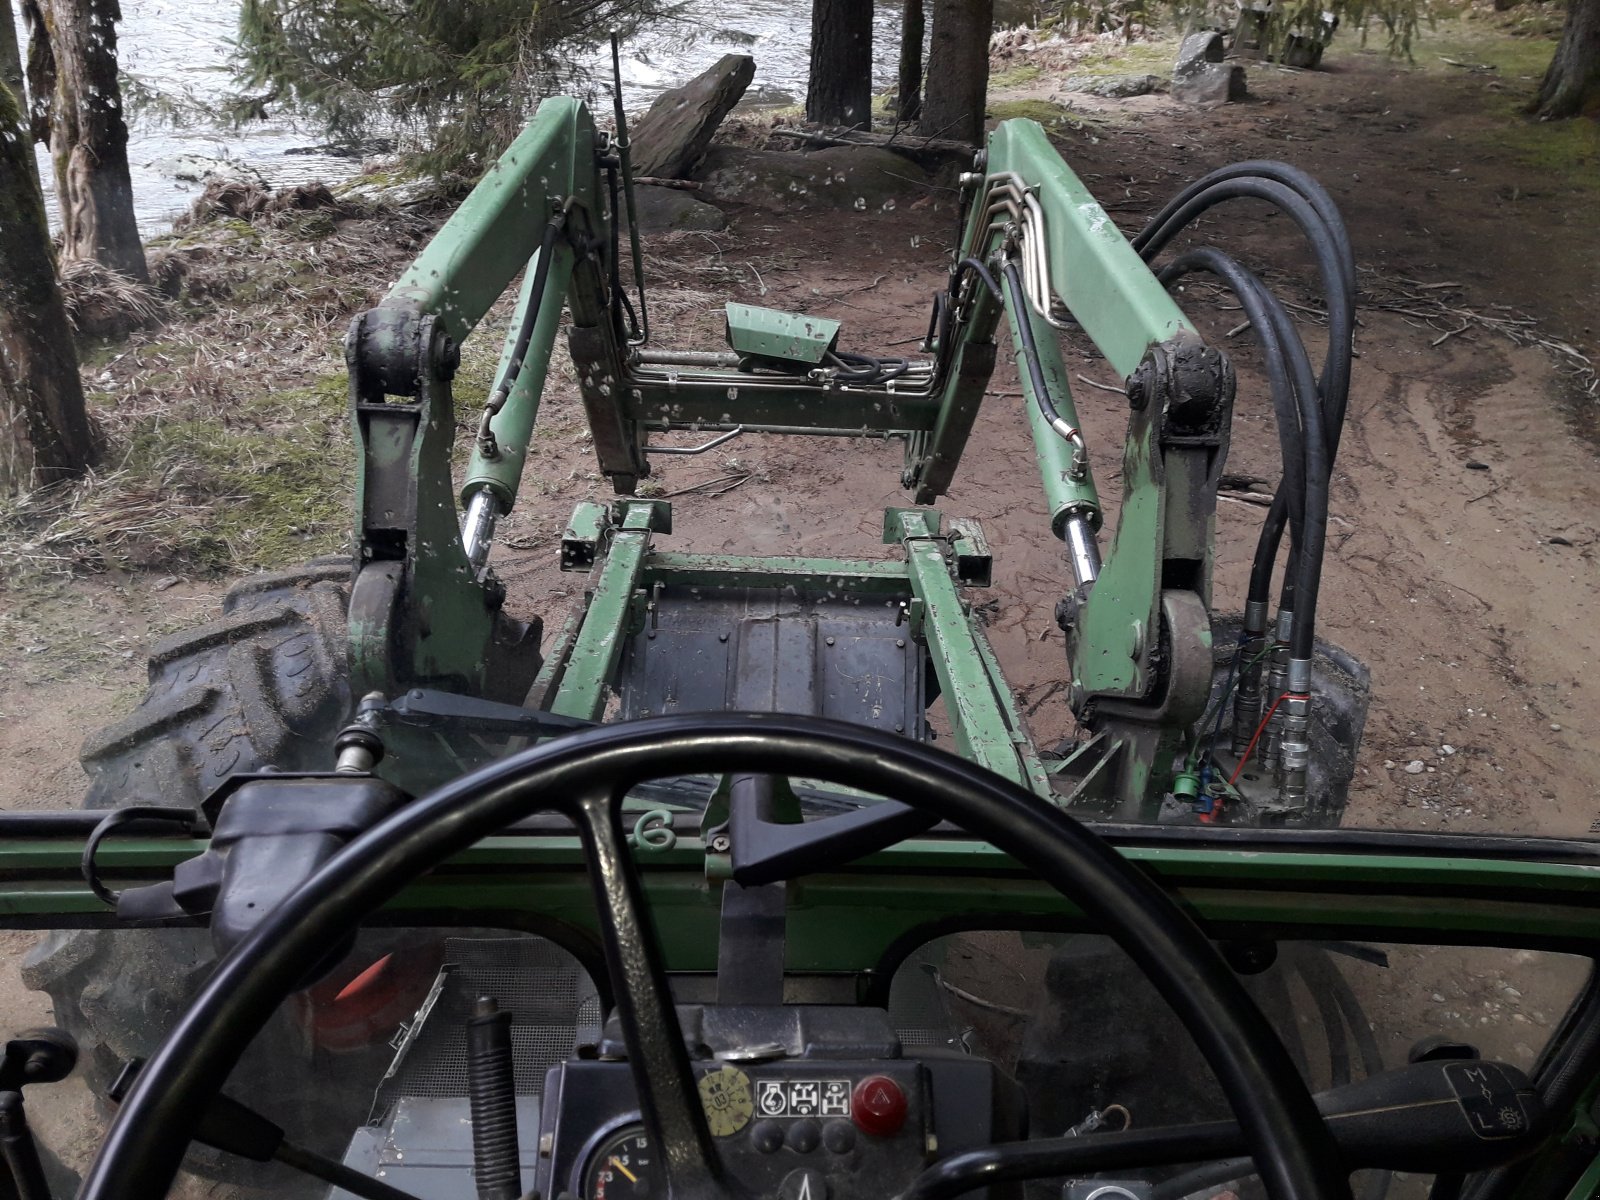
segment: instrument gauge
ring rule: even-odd
[[[585,1169],[582,1193],[584,1200],[644,1200],[649,1197],[666,1198],[665,1179],[649,1136],[642,1124],[630,1124],[611,1134],[594,1150]]]

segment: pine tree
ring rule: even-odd
[[[240,75],[245,86],[258,91],[240,107],[257,114],[274,104],[290,104],[321,122],[329,138],[350,143],[396,128],[422,167],[441,173],[490,162],[521,129],[542,95],[587,91],[591,84],[578,63],[601,46],[613,29],[626,34],[662,11],[662,0],[420,0],[244,0],[240,21]]]

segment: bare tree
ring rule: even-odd
[[[1531,110],[1543,119],[1559,119],[1585,114],[1600,115],[1600,0],[1568,0],[1568,10],[1562,35]]]
[[[30,36],[28,75],[33,94],[34,132],[40,134],[41,117],[48,121],[48,137],[61,215],[64,257],[91,259],[142,283],[148,282],[148,271],[135,220],[127,155],[128,130],[123,118],[117,68],[115,25],[121,16],[117,0],[23,0],[43,29]]]
[[[983,132],[989,64],[989,44],[993,21],[993,0],[933,0],[931,43],[928,58],[925,93],[919,128],[923,135],[977,143]]]
[[[21,110],[26,114],[27,106],[27,93],[24,69],[16,36],[15,21],[11,0],[0,0],[0,86],[9,87]],[[36,159],[31,152],[27,155],[27,169],[32,173],[36,186],[41,186]],[[24,129],[27,130],[27,122],[24,116]],[[28,138],[30,147],[34,139]]]
[[[898,68],[896,117],[899,122],[914,122],[921,112],[922,53],[925,30],[925,21],[923,0],[903,0]]]
[[[811,64],[806,103],[806,119],[811,123],[871,130],[872,5],[861,0],[812,0]]]
[[[42,196],[24,161],[32,158],[32,141],[25,136],[23,110],[10,86],[0,81],[0,495],[80,474],[93,458],[94,444],[86,412],[74,345],[56,281]]]

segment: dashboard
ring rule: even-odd
[[[848,1200],[897,1194],[936,1157],[1022,1137],[1022,1102],[1013,1084],[984,1059],[918,1047],[918,1057],[901,1057],[900,1043],[881,1009],[743,1007],[679,1008],[695,1060],[696,1084],[723,1169],[740,1191],[777,1200]],[[662,1155],[641,1122],[630,1065],[621,1059],[620,1038],[610,1029],[593,1060],[568,1061],[551,1069],[546,1080],[535,1177],[538,1195],[586,1200],[627,1200],[665,1194]]]

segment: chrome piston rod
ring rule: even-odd
[[[502,513],[492,491],[484,486],[474,492],[468,502],[462,521],[462,539],[465,552],[474,574],[481,572],[487,562],[497,522]]]

